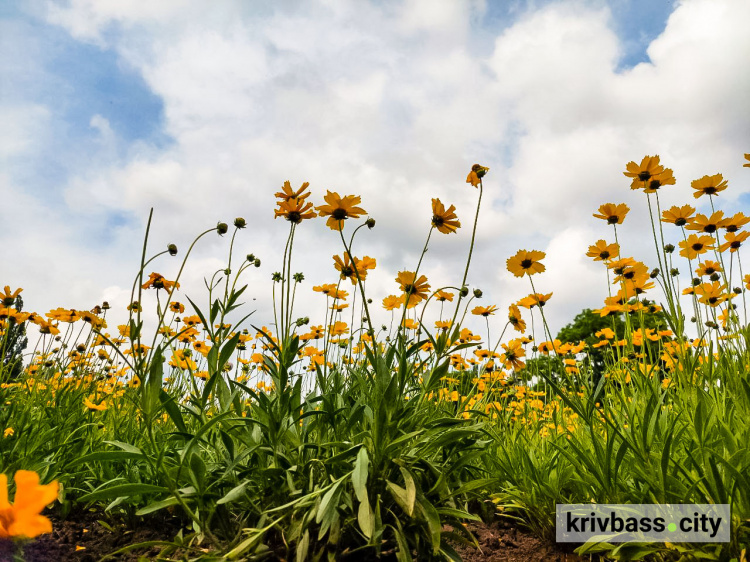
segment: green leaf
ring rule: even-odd
[[[131,483],[118,485],[103,489],[96,490],[81,497],[80,501],[86,502],[121,497],[129,497],[147,494],[161,494],[169,492],[166,488],[159,486],[141,483]]]
[[[246,481],[237,486],[231,490],[224,496],[216,502],[219,505],[235,501],[243,496],[246,487],[248,482]]]
[[[177,498],[173,496],[164,500],[153,502],[141,509],[136,512],[136,516],[142,516],[162,509],[168,507],[180,504]]]
[[[366,486],[368,475],[369,458],[366,450],[363,446],[359,451],[351,477],[355,493],[360,502],[367,502],[367,490]]]
[[[416,497],[416,487],[414,479],[409,470],[403,467],[399,467],[405,481],[406,489],[405,487],[406,495],[407,515],[412,516],[413,514]]]
[[[359,526],[363,534],[369,539],[372,537],[375,523],[375,518],[366,494],[364,500],[360,502],[358,510],[358,520]]]
[[[430,539],[433,549],[433,555],[437,555],[440,550],[441,534],[441,527],[439,514],[435,508],[426,498],[423,497],[419,499],[419,505],[427,522],[430,535]]]
[[[331,518],[337,507],[336,503],[333,499],[337,499],[339,491],[344,480],[343,478],[332,485],[332,486],[323,497],[317,512],[316,519],[316,523],[319,524],[326,518]]]

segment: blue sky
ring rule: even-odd
[[[284,232],[272,218],[272,194],[284,180],[311,182],[319,201],[327,189],[361,193],[367,209],[378,216],[382,239],[363,243],[382,265],[383,276],[373,275],[373,290],[391,292],[393,272],[410,266],[422,245],[411,218],[435,196],[455,202],[466,226],[473,214],[472,191],[464,191],[465,168],[477,160],[489,164],[496,185],[485,200],[476,273],[488,298],[503,306],[525,291],[503,270],[505,255],[530,245],[549,252],[550,286],[566,303],[550,313],[558,326],[584,306],[597,306],[605,288],[593,289],[602,273],[580,257],[587,245],[604,236],[590,214],[601,202],[623,200],[633,207],[633,233],[648,227],[638,195],[623,189],[621,171],[628,160],[659,152],[680,180],[679,190],[663,194],[665,206],[690,197],[688,180],[722,171],[734,188],[727,201],[733,209],[748,209],[750,189],[735,161],[746,151],[750,117],[742,92],[748,92],[749,71],[726,58],[727,49],[750,51],[740,26],[748,7],[742,0],[530,1],[437,3],[421,0],[362,3],[289,2],[261,11],[235,0],[204,5],[173,0],[156,2],[11,1],[0,4],[0,103],[9,121],[1,194],[25,235],[5,237],[17,245],[8,283],[26,287],[30,307],[89,307],[88,300],[124,301],[148,210],[155,207],[154,244],[188,244],[191,232],[242,213],[257,226],[246,248],[272,256]],[[431,277],[447,276],[466,251],[465,232],[442,240],[431,253],[442,258],[427,266]],[[299,262],[314,283],[329,281],[328,268],[312,253],[329,242],[326,231],[310,228]],[[200,289],[202,275],[217,263],[218,240],[196,251],[197,271],[187,285]],[[564,275],[572,259],[581,272],[575,281]],[[647,240],[632,249],[648,258]],[[33,231],[21,218],[33,208]],[[262,298],[265,278],[252,285]]]

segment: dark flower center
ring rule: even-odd
[[[442,226],[444,223],[444,218],[438,215],[434,215],[432,219],[432,223],[437,227]]]
[[[611,253],[606,250],[604,250],[600,252],[599,256],[600,258],[605,260],[609,258]]]
[[[342,275],[346,277],[350,277],[354,275],[354,270],[352,267],[348,266],[344,266],[341,270]]]
[[[404,292],[407,294],[412,294],[414,291],[414,286],[411,284],[406,284],[404,287]]]
[[[651,189],[656,190],[660,188],[662,184],[661,184],[660,180],[656,179],[650,181],[649,185],[649,189]]]
[[[531,267],[533,263],[531,259],[525,259],[521,261],[521,264],[520,264],[523,269],[527,269]]]
[[[691,246],[691,247],[693,250],[698,251],[702,250],[704,246],[704,244],[700,243],[696,243]]]
[[[687,222],[688,221],[684,218],[679,218],[675,220],[674,224],[677,226],[682,226],[686,224]]]
[[[301,221],[301,213],[297,211],[291,211],[286,215],[286,219],[291,222],[295,224],[299,224]]]
[[[717,230],[717,226],[714,224],[708,224],[704,226],[703,231],[707,233],[712,233],[716,231]]]
[[[710,186],[712,187],[707,187],[703,188],[703,192],[710,195],[714,194],[718,191],[716,191],[716,187]]]
[[[617,224],[619,220],[619,217],[613,215],[613,216],[608,217],[607,220],[608,224]]]
[[[741,242],[737,241],[733,241],[730,245],[730,246],[732,249],[736,249],[740,248],[741,244]]]
[[[638,175],[639,180],[643,181],[647,181],[648,180],[652,177],[650,172],[646,171],[640,171]]]
[[[731,224],[726,226],[726,231],[729,232],[735,232],[738,230],[738,226],[733,224]]]
[[[338,208],[333,211],[331,216],[335,219],[338,220],[342,220],[347,218],[348,214],[346,210],[342,208]]]

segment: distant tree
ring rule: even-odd
[[[7,329],[7,333],[0,337],[0,349],[3,362],[2,368],[0,372],[5,380],[18,378],[23,369],[23,352],[26,348],[28,341],[25,324],[15,324],[14,320],[6,319]],[[11,307],[19,311],[23,310],[23,300],[19,294]]]

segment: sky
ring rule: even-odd
[[[661,194],[661,207],[689,203],[706,212],[709,203],[692,199],[691,180],[721,172],[730,185],[716,202],[721,209],[750,212],[750,172],[742,167],[743,153],[750,152],[750,36],[746,31],[750,7],[748,0],[384,1],[190,1],[6,0],[0,4],[0,203],[2,211],[0,286],[22,287],[26,310],[45,312],[58,306],[86,310],[106,300],[113,306],[110,324],[122,322],[139,262],[148,214],[153,207],[149,255],[175,242],[181,254],[157,258],[152,269],[172,279],[195,236],[219,222],[244,217],[249,225],[235,239],[235,263],[253,252],[263,265],[247,272],[247,309],[256,325],[271,324],[271,274],[280,269],[289,223],[273,219],[274,194],[287,179],[295,187],[307,181],[318,206],[327,191],[358,195],[377,227],[358,233],[353,253],[378,260],[366,286],[375,303],[397,291],[396,272],[414,269],[429,231],[432,197],[455,206],[463,228],[453,235],[433,234],[421,269],[434,288],[460,283],[479,192],[464,181],[474,162],[488,167],[468,284],[484,291],[477,304],[502,308],[494,322],[501,330],[507,306],[530,292],[529,280],[510,275],[504,262],[519,249],[544,250],[547,271],[534,277],[536,290],[554,295],[544,310],[554,333],[584,308],[599,308],[608,292],[605,269],[584,254],[597,239],[613,240],[612,228],[591,216],[602,203],[627,203],[632,210],[618,232],[623,253],[656,266],[646,199],[622,174],[627,162],[657,153],[678,179]],[[306,274],[296,300],[298,313],[321,325],[324,302],[311,286],[336,280],[332,256],[343,253],[337,233],[317,219],[299,225],[292,269]],[[204,279],[226,265],[230,239],[212,234],[196,243],[181,280],[181,293],[206,306]]]

